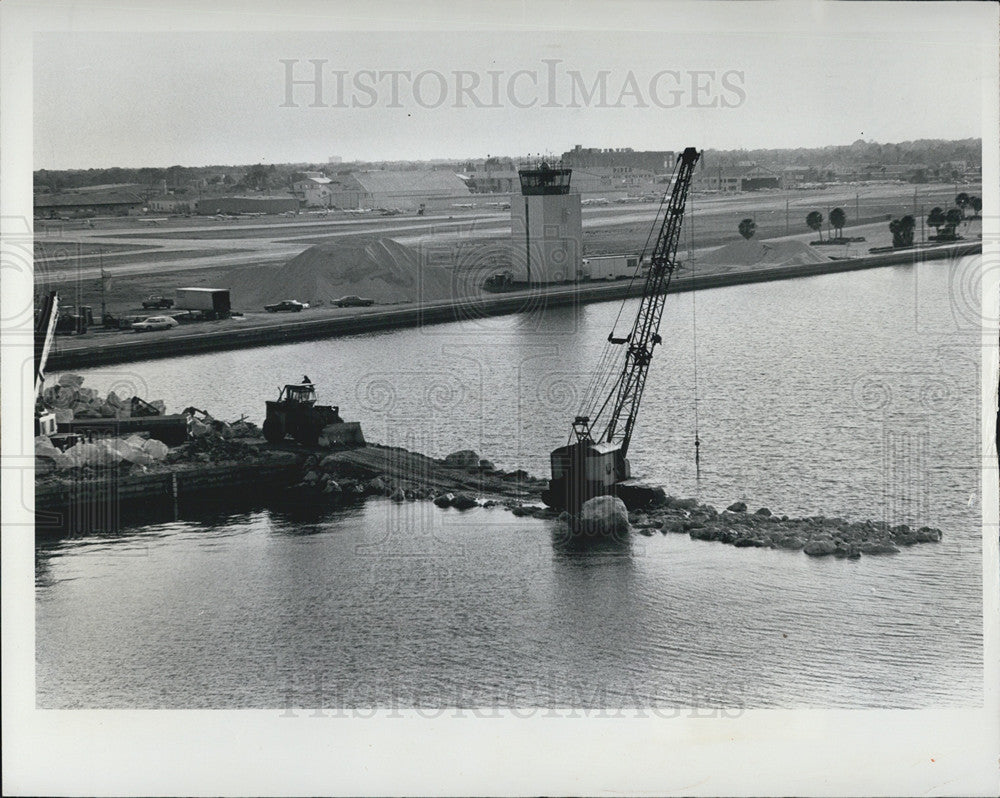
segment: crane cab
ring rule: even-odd
[[[589,439],[584,439],[553,450],[550,456],[552,477],[547,490],[543,492],[542,499],[550,507],[576,512],[585,501],[596,496],[614,494],[617,483],[630,478],[630,463],[622,455],[621,445],[617,443],[597,443]]]

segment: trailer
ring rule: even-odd
[[[637,255],[605,255],[583,258],[578,276],[582,280],[614,280],[625,277],[631,277],[636,273],[639,259]]]
[[[220,318],[227,317],[231,312],[230,288],[211,288],[189,287],[176,289],[174,305],[178,310],[199,310],[211,313]]]

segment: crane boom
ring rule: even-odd
[[[622,372],[613,390],[616,397],[606,429],[601,438],[608,443],[619,443],[622,457],[627,454],[654,349],[661,341],[658,332],[664,308],[667,289],[676,267],[676,256],[687,198],[695,166],[701,154],[693,147],[688,147],[679,157],[679,168],[653,251],[641,302],[631,333],[625,340],[627,351]]]
[[[608,339],[610,345],[627,345],[625,361],[621,373],[597,415],[601,416],[610,403],[609,420],[601,436],[595,440],[591,428],[592,419],[587,415],[578,415],[572,424],[575,440],[551,452],[552,477],[541,498],[550,506],[576,512],[587,499],[602,495],[623,493],[636,487],[630,483],[631,471],[627,455],[655,346],[661,342],[659,330],[670,280],[677,266],[676,256],[686,204],[695,166],[701,155],[695,147],[688,147],[678,158],[676,177],[652,253],[639,308],[630,333],[626,338],[615,338],[613,330]]]

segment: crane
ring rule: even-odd
[[[676,256],[686,204],[695,166],[701,155],[694,147],[688,147],[678,157],[675,178],[652,251],[641,300],[631,331],[626,337],[615,337],[614,329],[607,339],[609,347],[625,347],[624,364],[617,379],[593,418],[588,414],[575,416],[570,435],[571,442],[551,452],[552,479],[542,497],[549,506],[575,512],[586,499],[616,492],[616,486],[632,477],[627,455],[654,350],[663,341],[658,333],[671,278],[677,266]],[[595,438],[594,428],[603,416],[607,410],[607,425]],[[600,367],[594,385],[601,386]]]
[[[35,421],[35,435],[53,435],[57,428],[55,414],[41,404],[42,393],[44,389],[45,371],[48,357],[52,344],[59,313],[59,299],[57,291],[50,291],[41,301],[35,321],[34,336],[35,377],[34,381],[36,406]]]

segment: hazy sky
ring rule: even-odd
[[[983,34],[960,7],[892,5],[898,10],[867,26],[805,16],[799,25],[778,34],[757,23],[751,30],[705,25],[646,32],[466,32],[40,33],[34,40],[34,167],[38,168],[323,162],[332,154],[348,159],[416,159],[562,151],[574,145],[644,149],[793,147],[849,143],[860,137],[885,142],[924,138],[959,138],[981,136]],[[286,76],[312,81],[315,71],[318,60],[322,84],[317,108],[315,84],[293,86],[289,108]],[[756,5],[761,19],[790,8]],[[901,20],[911,14],[923,24],[908,28]]]

